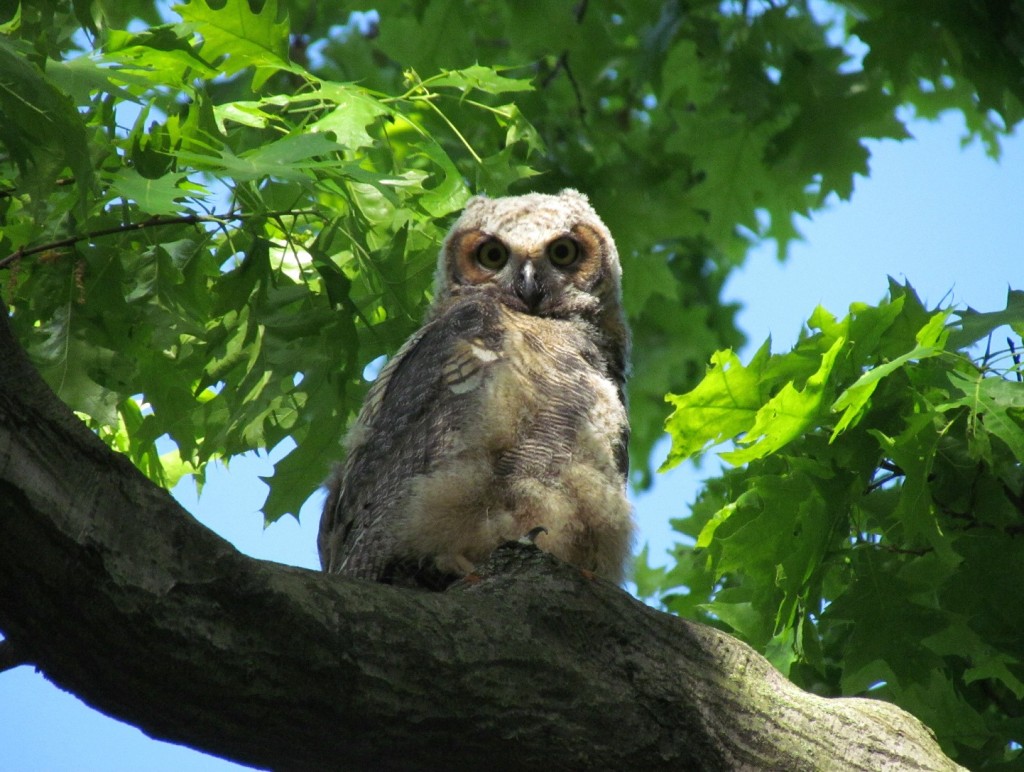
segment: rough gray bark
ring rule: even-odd
[[[401,590],[247,558],[193,519],[124,459],[108,450],[48,391],[12,340],[0,306],[0,619],[6,665],[25,660],[99,710],[141,727],[148,734],[259,767],[359,769],[755,769],[810,770],[955,769],[920,722],[892,705],[868,700],[819,698],[796,689],[750,648],[718,631],[651,610],[618,588],[524,546],[499,549],[479,574],[440,595]]]

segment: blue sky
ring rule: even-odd
[[[852,202],[837,202],[801,227],[807,240],[792,246],[788,261],[780,265],[771,246],[758,250],[726,286],[725,297],[745,305],[738,322],[751,340],[747,355],[770,334],[776,351],[793,344],[802,323],[818,303],[839,316],[855,301],[876,302],[886,294],[888,275],[911,282],[926,303],[939,304],[945,297],[984,312],[1004,308],[1008,286],[1024,290],[1024,138],[1008,139],[1000,163],[993,162],[976,143],[961,150],[962,120],[952,115],[937,123],[912,122],[913,141],[872,143],[871,178],[858,180]],[[241,767],[185,748],[151,740],[135,728],[106,717],[56,687],[26,666],[0,674],[0,766],[11,772],[55,770],[160,772],[174,770],[224,770]],[[319,497],[314,497],[300,514],[301,523],[287,517],[264,531],[258,511],[266,488],[255,476],[271,472],[265,458],[232,461],[231,470],[214,469],[200,502],[185,485],[175,492],[187,509],[250,556],[317,568],[315,545]],[[652,560],[658,563],[673,541],[668,519],[683,516],[703,474],[685,465],[658,479],[652,491],[635,498],[641,545],[650,543]]]

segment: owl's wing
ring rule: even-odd
[[[393,581],[392,573],[409,568],[401,566],[393,533],[407,494],[410,479],[426,472],[445,454],[447,438],[462,425],[473,410],[474,401],[466,398],[486,377],[489,364],[499,358],[502,334],[500,318],[495,301],[481,299],[459,303],[421,328],[383,369],[369,392],[350,439],[348,457],[329,483],[329,494],[321,520],[318,546],[324,570],[380,581]]]

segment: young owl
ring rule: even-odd
[[[617,582],[622,580],[633,527],[626,491],[628,426],[624,390],[630,339],[621,305],[620,266],[612,236],[581,193],[567,188],[557,195],[534,194],[496,199],[474,197],[445,239],[438,262],[435,297],[425,322],[380,372],[346,441],[347,458],[330,479],[317,542],[323,570],[390,583],[440,588],[469,571],[504,541],[515,540],[542,525],[535,544],[560,558]]]

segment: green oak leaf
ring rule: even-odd
[[[211,63],[223,58],[217,65],[225,75],[232,75],[248,67],[258,68],[253,77],[253,88],[259,89],[276,70],[289,67],[289,24],[286,13],[280,12],[277,0],[266,0],[259,12],[254,12],[248,0],[227,0],[221,8],[215,8],[206,0],[192,0],[188,3],[174,6],[173,10],[180,14],[187,27],[203,37],[201,53]]]
[[[683,395],[667,395],[666,400],[675,407],[664,423],[666,430],[672,438],[672,449],[658,471],[665,471],[712,445],[750,430],[762,405],[761,375],[770,354],[770,339],[761,347],[748,366],[744,366],[732,350],[718,351],[712,357],[709,369],[704,379],[691,391]]]
[[[754,423],[746,432],[743,442],[745,447],[721,454],[724,459],[735,465],[739,465],[777,451],[805,431],[820,414],[827,381],[846,339],[839,337],[821,357],[821,364],[817,371],[806,380],[804,388],[798,389],[791,381],[757,411]]]

